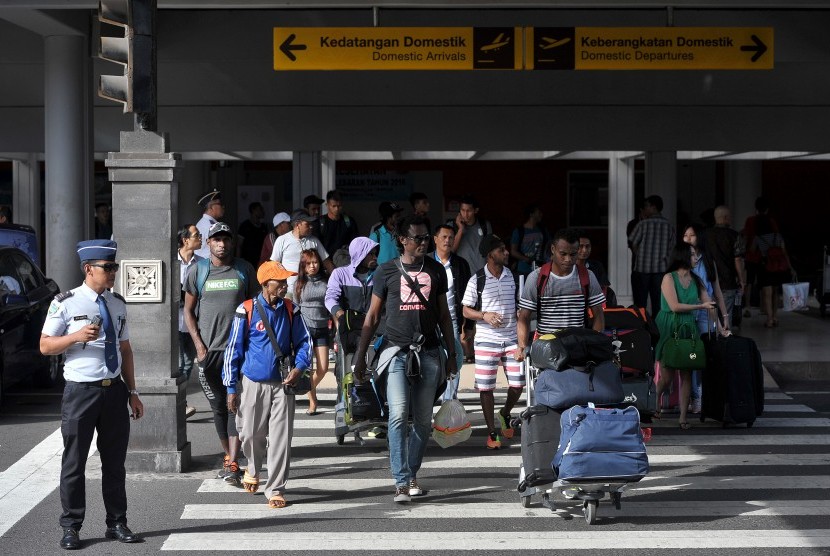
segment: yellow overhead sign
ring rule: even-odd
[[[462,70],[485,69],[522,69],[522,31],[521,27],[483,28],[459,27],[356,27],[326,28],[303,27],[297,28],[274,28],[274,69],[278,71],[287,70]]]
[[[525,28],[526,69],[627,70],[766,70],[774,68],[774,33],[771,27],[752,28],[736,27],[574,27],[544,28]]]

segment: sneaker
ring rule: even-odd
[[[223,459],[223,467],[217,474],[217,479],[225,479],[229,472],[230,462],[229,456],[225,455]]]
[[[381,427],[373,427],[367,432],[367,436],[371,438],[381,439],[385,439],[387,435],[385,430]]]
[[[196,413],[196,408],[192,406],[186,404],[185,417],[188,418],[192,416]]]
[[[514,435],[514,430],[511,424],[512,418],[509,414],[505,417],[500,410],[498,413],[501,429],[501,435],[506,439],[511,439]]]
[[[408,492],[411,497],[423,496],[424,490],[420,487],[416,480],[417,479],[411,479],[409,483],[409,488]]]
[[[393,499],[395,503],[407,503],[411,501],[411,497],[409,491],[409,486],[397,486],[395,491],[395,495]]]
[[[234,486],[238,487],[242,486],[241,480],[243,475],[243,471],[239,467],[238,463],[235,461],[229,462],[228,471],[224,478],[225,482]]]
[[[689,409],[690,412],[694,414],[699,414],[701,411],[701,398],[697,398],[693,400],[692,399]]]
[[[486,443],[486,448],[492,450],[499,449],[501,446],[501,441],[499,436],[496,432],[491,432],[488,437]]]

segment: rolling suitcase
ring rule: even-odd
[[[561,412],[543,405],[533,405],[521,413],[521,451],[524,474],[523,484],[520,489],[545,484],[553,483],[556,479],[551,463],[557,450],[560,434],[560,422]]]
[[[702,375],[703,395],[702,399],[701,422],[708,418],[721,421],[724,425],[746,423],[747,427],[751,427],[757,416],[761,415],[764,408],[763,375],[760,353],[754,341],[749,338],[731,336],[724,338],[706,339],[707,366]]]

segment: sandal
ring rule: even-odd
[[[269,508],[274,509],[278,509],[286,507],[287,503],[285,499],[280,495],[274,495],[269,499],[268,504]]]
[[[679,424],[679,428],[682,430],[689,430],[691,427],[690,423],[686,422],[680,422]]]
[[[662,419],[662,411],[658,411],[652,414],[652,419],[656,419],[658,420]]]
[[[249,475],[247,469],[241,482],[244,489],[251,494],[255,494],[258,490],[259,485],[259,481],[258,477],[253,476]]]

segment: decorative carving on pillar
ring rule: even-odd
[[[162,260],[121,260],[120,291],[128,303],[135,302],[163,302]]]

